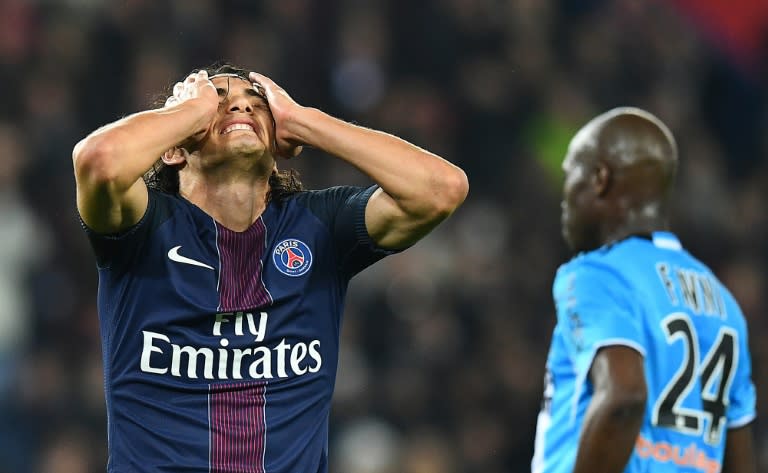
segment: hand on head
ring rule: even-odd
[[[248,77],[254,84],[259,92],[264,95],[270,108],[275,126],[275,144],[276,154],[280,157],[288,159],[299,155],[303,149],[301,140],[292,132],[289,126],[296,113],[300,112],[303,107],[298,104],[289,96],[287,92],[266,76],[252,71]]]
[[[177,82],[173,88],[173,94],[166,99],[165,107],[169,107],[177,105],[191,99],[200,98],[215,108],[218,106],[219,98],[215,87],[208,77],[207,71],[203,70],[191,74],[182,82]]]
[[[201,102],[207,107],[207,111],[211,116],[212,121],[218,108],[219,98],[215,87],[208,77],[208,73],[204,70],[199,71],[189,74],[183,82],[178,82],[174,85],[172,95],[167,98],[163,107],[166,108],[176,106],[193,99],[201,99]],[[206,125],[191,136],[193,140],[206,132],[208,125]]]
[[[279,86],[269,78],[259,73],[251,72],[248,77],[259,94],[263,96],[267,102],[273,119],[275,129],[273,146],[277,157],[288,159],[298,156],[303,149],[303,143],[291,130],[290,125],[293,119],[303,108],[298,104]],[[211,121],[215,120],[215,115],[220,103],[220,98],[215,85],[210,79],[206,70],[202,70],[191,74],[182,82],[178,82],[174,85],[172,95],[167,98],[164,107],[169,108],[176,106],[193,99],[201,99],[202,104],[210,105]],[[207,131],[207,126],[194,134],[189,138],[194,141]]]

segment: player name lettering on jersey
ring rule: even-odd
[[[235,312],[216,314],[211,334],[219,338],[219,347],[181,345],[173,342],[170,337],[164,334],[145,330],[143,334],[143,343],[140,364],[141,371],[153,374],[195,379],[199,378],[224,380],[231,379],[262,379],[285,378],[319,372],[322,365],[319,339],[289,344],[284,337],[277,345],[270,347],[261,345],[266,335],[268,316],[267,312],[262,312],[256,317],[253,313]],[[232,336],[253,338],[254,345],[239,348],[228,348]]]
[[[700,315],[716,316],[723,319],[727,318],[726,306],[718,284],[711,275],[686,268],[674,268],[669,263],[659,262],[656,266],[658,275],[670,301],[674,305],[679,305],[681,302],[695,314]]]

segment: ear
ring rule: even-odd
[[[594,181],[595,192],[597,196],[602,197],[608,193],[611,187],[613,179],[613,174],[611,168],[604,162],[597,163],[593,179]]]
[[[179,147],[175,147],[167,151],[163,154],[161,158],[163,162],[167,165],[176,165],[181,164],[186,162],[187,158],[187,151],[183,148]]]

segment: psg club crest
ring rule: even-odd
[[[312,254],[308,246],[303,241],[296,239],[290,238],[284,240],[277,245],[273,252],[273,263],[279,271],[288,276],[295,277],[301,276],[307,273],[311,266],[312,262]]]

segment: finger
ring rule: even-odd
[[[189,84],[194,83],[197,77],[197,73],[192,73],[194,74],[191,74],[186,78],[185,83]]]
[[[252,86],[258,95],[264,98],[266,98],[266,91],[262,85],[257,82],[252,82]]]
[[[303,146],[291,146],[279,150],[277,154],[278,157],[286,160],[294,158],[298,156],[303,150]]]
[[[294,147],[290,150],[292,155],[291,157],[295,157],[294,158],[300,155],[303,150],[303,146],[299,145],[301,146],[296,146]]]
[[[266,90],[258,78],[257,74],[252,72],[248,74],[251,81],[256,92],[265,97],[266,97]]]
[[[290,159],[295,157],[299,155],[303,150],[303,145],[299,144],[296,142],[283,139],[279,139],[275,138],[274,142],[275,154],[279,157],[283,159]]]
[[[164,105],[165,107],[169,107],[175,105],[178,101],[178,99],[176,97],[172,96],[170,97],[168,97]]]
[[[174,85],[173,90],[173,95],[176,96],[180,94],[183,89],[184,85],[182,84],[184,83],[178,82]]]
[[[262,74],[255,72],[250,72],[249,77],[253,82],[257,83],[263,87],[275,87],[276,83],[266,76]]]

